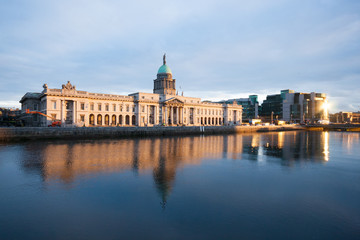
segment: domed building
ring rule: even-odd
[[[153,93],[160,94],[164,94],[175,95],[176,93],[176,89],[175,84],[176,80],[172,78],[172,74],[171,70],[166,64],[166,56],[164,53],[163,60],[163,64],[159,69],[157,75],[157,79],[154,80],[154,88]]]
[[[77,90],[75,86],[70,83],[63,84],[61,89],[50,89],[47,84],[43,85],[44,90],[40,93],[25,94],[20,101],[26,126],[48,126],[54,121],[60,121],[63,126],[68,126],[72,125],[81,126],[187,126],[210,126],[233,125],[241,124],[242,120],[242,106],[235,103],[223,103],[203,102],[200,98],[186,97],[177,93],[176,88],[176,81],[173,77],[171,69],[166,63],[166,55],[164,54],[163,59],[163,63],[158,70],[157,77],[154,81],[153,93],[147,93],[139,92],[127,95],[103,94]],[[35,111],[43,113],[42,115],[34,113]],[[29,112],[34,114],[25,114]]]

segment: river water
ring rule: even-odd
[[[273,133],[203,136],[81,141],[40,141],[0,145],[0,239],[360,239],[360,134],[339,132],[278,132]]]

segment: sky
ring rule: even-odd
[[[47,83],[50,88],[59,88],[69,80],[79,90],[100,93],[122,94],[126,95],[136,92],[152,92],[153,83],[165,52],[167,56],[167,64],[171,69],[179,91],[183,91],[185,96],[200,97],[204,100],[218,100],[243,97],[253,94],[259,95],[260,103],[267,95],[280,93],[281,89],[292,89],[298,92],[319,92],[327,94],[330,105],[330,112],[360,110],[360,0],[238,0],[174,1],[156,0],[148,1],[90,0],[10,0],[0,0],[0,106],[19,107],[19,101],[26,92],[41,92],[43,84]]]

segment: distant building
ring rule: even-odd
[[[263,103],[261,107],[261,115],[264,119],[268,121],[272,119],[275,120],[283,120],[289,122],[296,122],[300,123],[307,122],[315,122],[319,120],[329,120],[328,111],[328,104],[326,94],[322,93],[317,93],[313,92],[309,93],[304,93],[296,92],[293,90],[288,89],[286,90],[281,90],[281,94],[272,95],[268,95],[266,99]]]
[[[339,113],[331,114],[330,115],[330,121],[334,123],[360,123],[360,112],[337,112]]]
[[[61,121],[63,125],[92,126],[153,126],[157,125],[168,126],[192,126],[209,125],[213,126],[242,124],[242,107],[235,103],[220,103],[202,102],[200,98],[179,96],[176,91],[175,79],[172,78],[172,73],[170,69],[166,64],[166,59],[164,54],[163,65],[158,69],[157,77],[154,81],[154,86],[153,93],[145,93],[139,92],[127,95],[102,94],[76,90],[76,87],[69,82],[63,85],[61,89],[52,89],[44,84],[42,93],[26,93],[20,101],[23,113],[26,119],[26,125],[31,126],[47,126],[51,124],[51,118]],[[38,111],[50,117],[46,117],[36,114],[25,114],[26,109],[33,111]]]
[[[17,108],[0,108],[0,126],[21,126],[24,124],[19,119],[21,114],[21,110]]]
[[[221,101],[219,102],[222,103],[226,103],[228,104],[236,102],[237,104],[242,106],[242,120],[247,122],[252,119],[260,117],[259,116],[259,110],[258,95],[249,95],[249,98],[242,98],[232,99]]]

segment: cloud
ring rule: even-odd
[[[32,1],[11,1],[4,3],[0,11],[0,27],[3,33],[0,37],[0,101],[17,101],[26,91],[40,91],[42,84],[46,82],[53,87],[57,87],[69,80],[83,90],[97,92],[130,93],[136,91],[151,91],[153,80],[160,65],[163,52],[168,53],[168,63],[172,69],[178,85],[187,93],[192,93],[196,97],[220,99],[233,98],[247,94],[276,94],[282,89],[288,88],[304,92],[316,91],[328,93],[331,98],[339,99],[355,95],[359,85],[358,79],[360,59],[358,55],[360,48],[360,4],[355,1],[349,1],[345,4],[341,1],[288,1],[284,0],[270,1],[261,0],[251,1],[167,1],[163,0],[122,2],[116,1],[83,1],[45,1],[36,0]],[[359,98],[353,97],[343,103],[339,100],[338,109],[354,109],[360,102]]]

